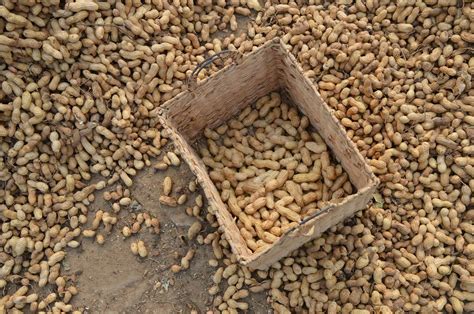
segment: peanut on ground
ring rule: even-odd
[[[474,311],[472,284],[474,244],[473,234],[474,136],[472,76],[474,72],[472,51],[474,23],[472,1],[440,0],[415,1],[361,0],[258,1],[253,0],[145,1],[24,1],[4,0],[0,6],[0,288],[9,292],[0,297],[0,311],[73,311],[70,301],[77,292],[74,284],[61,276],[61,261],[65,258],[64,247],[77,247],[81,235],[95,238],[97,231],[83,228],[95,191],[117,182],[127,187],[133,184],[134,175],[158,156],[157,170],[180,164],[173,154],[159,155],[168,138],[156,121],[156,106],[182,91],[187,74],[208,55],[227,49],[247,52],[279,35],[311,79],[382,181],[382,188],[374,206],[327,232],[266,272],[252,273],[239,265],[230,282],[236,290],[269,291],[272,306],[276,312],[314,312],[343,313],[373,311],[388,313],[392,310],[459,313]],[[225,239],[217,234],[202,239],[211,245],[218,261],[227,266],[235,263]],[[225,300],[219,292],[214,299],[214,307],[227,314],[246,309],[241,298],[232,299],[232,287]],[[57,291],[33,293],[32,286],[45,287],[48,283]],[[104,178],[93,184],[88,180],[99,175]],[[212,68],[201,73],[199,79],[217,68]],[[244,17],[252,17],[241,25],[237,23]]]

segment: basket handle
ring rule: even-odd
[[[202,62],[196,66],[187,80],[187,85],[188,89],[192,90],[197,87],[197,78],[200,72],[205,68],[212,64],[215,60],[219,59],[223,60],[222,56],[227,54],[227,58],[232,58],[236,64],[240,63],[243,56],[242,53],[236,50],[223,50],[207,58]]]

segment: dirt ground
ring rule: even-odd
[[[210,245],[200,245],[195,241],[188,243],[185,237],[188,228],[196,219],[186,215],[185,210],[186,205],[191,205],[197,193],[191,196],[184,205],[173,208],[161,205],[158,200],[161,192],[161,184],[165,176],[171,176],[174,181],[174,191],[187,187],[188,182],[194,177],[185,164],[178,167],[158,172],[150,167],[144,170],[134,178],[134,184],[131,190],[132,199],[139,203],[131,208],[121,210],[119,221],[101,246],[92,239],[83,238],[81,248],[70,249],[63,264],[66,273],[76,279],[76,283],[79,293],[73,300],[72,305],[89,313],[189,313],[193,310],[203,313],[212,308],[212,298],[207,291],[211,285],[214,268],[208,265],[208,260],[214,257]],[[133,212],[147,212],[160,219],[161,229],[159,235],[151,234],[147,228],[143,228],[139,233],[125,239],[121,233],[122,227],[130,223]],[[174,256],[177,251],[181,258],[190,247],[196,248],[196,253],[188,270],[173,274],[169,269],[171,265],[179,262]],[[242,300],[251,304],[248,313],[268,313],[265,293],[259,293]],[[99,192],[95,201],[90,207],[90,221],[92,221],[96,211],[100,209],[111,211],[112,202],[104,200]],[[132,254],[130,247],[131,241],[144,240],[150,255],[143,259]],[[210,230],[210,226],[204,223],[203,233]],[[227,288],[221,284],[221,289]]]

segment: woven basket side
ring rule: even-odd
[[[302,70],[293,56],[285,51],[280,52],[282,56],[279,71],[281,75],[280,79],[282,87],[292,100],[309,119],[311,123],[317,130],[334,153],[335,156],[342,165],[348,174],[352,183],[359,189],[371,185],[375,185],[378,181],[368,166],[365,160],[353,143],[347,136],[343,127],[332,113],[333,111],[323,100],[311,81],[303,75]]]
[[[163,105],[163,109],[169,119],[185,139],[192,143],[198,138],[206,127],[212,128],[216,127],[230,119],[248,105],[254,102],[259,98],[279,88],[278,74],[275,70],[274,62],[275,56],[278,50],[273,47],[276,43],[270,42],[253,52],[244,56],[239,64],[231,64],[212,76],[199,83],[195,90],[185,91]]]
[[[364,208],[371,197],[375,190],[375,186],[371,186],[363,189],[358,193],[347,197],[340,203],[336,204],[328,211],[307,221],[302,225],[285,234],[267,250],[257,255],[255,254],[245,260],[244,264],[252,268],[259,269],[266,269],[274,263],[311,240],[319,236],[325,231],[331,227],[351,216],[358,210]]]
[[[232,250],[239,260],[246,259],[251,253],[239,231],[230,213],[225,209],[226,207],[220,197],[219,193],[209,177],[205,166],[200,158],[196,154],[192,148],[176,129],[168,120],[161,116],[159,118],[162,125],[168,129],[171,138],[178,151],[181,153],[181,157],[186,161],[191,170],[196,176],[210,205],[210,209],[217,219],[219,224],[223,230]]]

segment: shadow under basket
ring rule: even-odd
[[[163,104],[159,111],[159,120],[163,127],[167,129],[177,149],[197,178],[234,254],[240,263],[254,269],[266,269],[273,264],[307,242],[321,235],[324,231],[351,216],[357,211],[366,207],[378,184],[378,180],[371,171],[365,160],[348,137],[344,129],[317,91],[309,79],[304,76],[301,68],[279,39],[275,39],[242,57],[238,63],[229,65],[207,79]],[[309,120],[311,124],[320,134],[346,172],[357,193],[347,196],[336,203],[330,203],[315,213],[303,219],[298,226],[287,231],[275,242],[266,249],[254,254],[247,246],[231,214],[222,200],[216,187],[211,180],[203,162],[191,146],[203,137],[204,128],[214,128],[224,123],[261,97],[278,90],[285,94]]]

